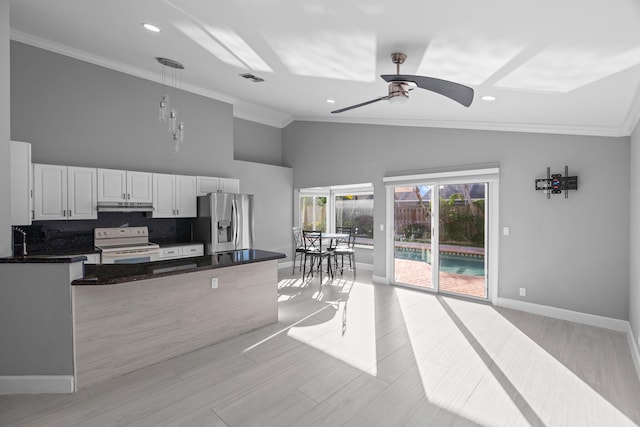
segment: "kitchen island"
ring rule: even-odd
[[[3,348],[11,348],[12,339],[22,342],[22,349],[33,347],[32,338],[40,341],[34,346],[41,350],[40,355],[27,355],[26,359],[35,359],[30,363],[18,362],[19,354],[12,355],[17,365],[0,374],[0,390],[3,376],[16,376],[12,380],[38,375],[44,381],[50,376],[64,376],[67,384],[70,374],[73,381],[71,390],[55,387],[43,391],[74,391],[176,356],[277,321],[277,263],[285,254],[257,250],[243,250],[185,259],[125,265],[84,265],[84,275],[76,272],[83,265],[75,258],[68,258],[70,274],[60,276],[56,282],[67,280],[66,285],[55,282],[45,271],[55,266],[66,265],[59,259],[52,259],[51,263],[0,259],[0,300],[6,297],[26,306],[29,300],[34,307],[46,306],[52,289],[57,289],[58,306],[67,313],[58,313],[54,323],[48,316],[40,322],[49,322],[46,333],[32,337],[9,333],[1,339]],[[50,355],[42,352],[52,346],[58,350],[62,367],[48,367]],[[15,307],[15,312],[23,312],[19,321],[31,318],[30,307]],[[29,267],[37,266],[37,273],[24,275],[29,287],[20,281]],[[6,266],[13,266],[10,283],[5,283],[4,272],[9,271]],[[29,289],[29,295],[20,298],[21,289]],[[35,333],[40,327],[36,324],[29,329]],[[40,290],[48,296],[44,299],[39,298]],[[58,344],[58,335],[65,339]],[[15,384],[5,379],[5,384]]]

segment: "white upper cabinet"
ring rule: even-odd
[[[30,225],[32,217],[32,177],[31,150],[31,144],[25,142],[11,141],[10,148],[10,165],[11,187],[11,225]]]
[[[157,218],[184,217],[193,217],[197,216],[196,186],[196,177],[192,176],[188,176],[164,174],[153,174],[153,205],[154,209],[152,217]]]
[[[153,173],[110,169],[98,169],[98,202],[142,202],[151,203],[153,199],[152,182]]]
[[[71,167],[55,165],[33,164],[34,198],[34,220],[93,219],[97,219],[97,173],[95,168]]]
[[[151,203],[153,199],[152,185],[153,183],[153,174],[147,172],[127,171],[127,191],[128,197],[127,201],[132,202],[140,202]]]
[[[215,177],[209,177],[197,176],[197,196],[201,196],[205,195],[209,193],[214,193],[218,191],[219,182],[219,178]]]
[[[153,209],[152,217],[157,218],[175,217],[175,175],[153,173]]]
[[[224,193],[236,193],[236,194],[240,192],[239,185],[239,180],[237,179],[223,178],[219,178],[220,181],[219,186],[220,191]]]
[[[229,193],[239,193],[239,179],[211,177],[197,176],[197,195],[200,196],[210,193],[220,192]]]
[[[195,176],[184,176],[176,175],[176,217],[197,217],[197,200],[196,189],[197,181]]]

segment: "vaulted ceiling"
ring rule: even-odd
[[[257,0],[214,1],[204,0],[59,0],[14,0],[11,4],[11,38],[161,83],[162,67],[155,58],[166,57],[184,64],[181,88],[234,104],[235,116],[282,127],[294,120],[313,120],[345,122],[621,136],[630,134],[639,117],[640,47],[640,2],[633,0],[519,0],[407,0],[323,0],[311,1]],[[396,73],[390,55],[397,51],[409,55],[400,72],[454,81],[474,88],[475,100],[468,108],[435,93],[415,88],[406,103],[394,104],[383,101],[335,115],[330,111],[387,95],[387,84],[379,75]],[[265,81],[255,83],[238,75],[249,72]],[[162,30],[158,34],[144,29],[141,23],[150,23]],[[496,97],[492,102],[481,99],[486,96]]]

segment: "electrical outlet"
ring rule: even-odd
[[[523,297],[527,296],[526,295],[526,288],[519,288],[519,295]]]
[[[218,287],[218,278],[211,278],[211,289],[217,289]]]

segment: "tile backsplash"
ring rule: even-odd
[[[93,249],[94,243],[94,228],[138,226],[147,226],[149,230],[149,240],[156,243],[177,243],[190,242],[192,238],[192,220],[188,218],[147,218],[145,213],[137,212],[130,213],[110,212],[100,212],[97,220],[39,221],[33,221],[31,226],[20,227],[26,234],[28,254],[35,254],[52,251],[75,250]],[[13,239],[16,244],[21,242],[21,236],[16,232]]]

